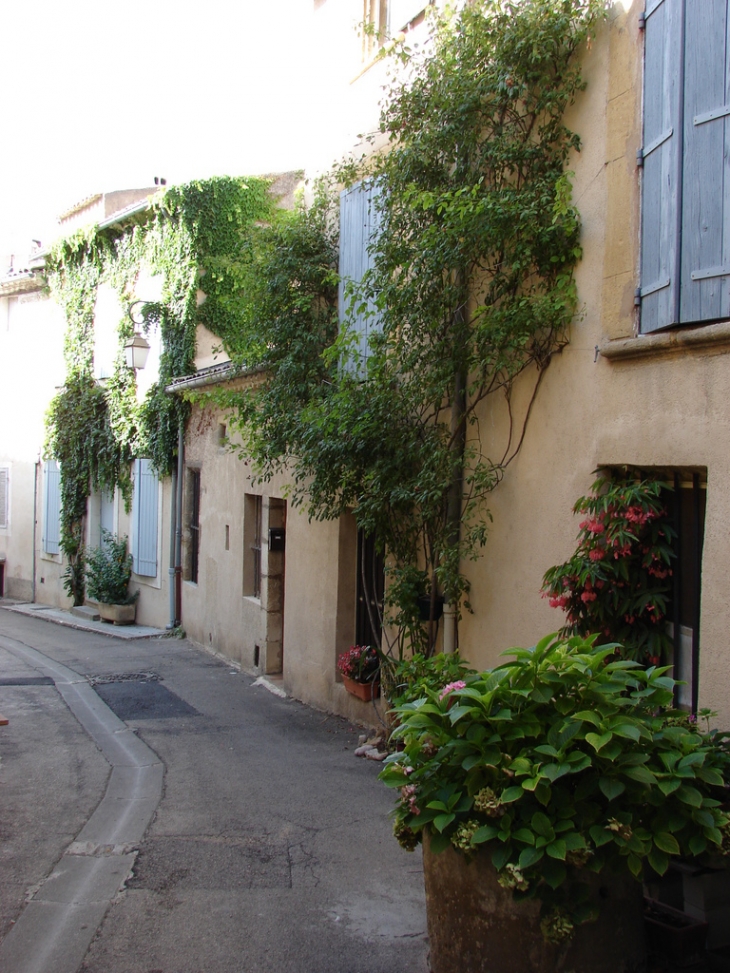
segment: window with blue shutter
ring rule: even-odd
[[[45,554],[56,555],[60,553],[61,517],[61,473],[58,464],[55,460],[48,460],[44,465],[42,549]]]
[[[157,577],[158,509],[159,479],[148,459],[137,459],[134,465],[134,479],[132,517],[132,543],[133,569],[136,574],[148,577]]]
[[[680,324],[708,323],[730,317],[730,70],[728,0],[648,0],[644,17],[645,41],[644,98],[641,263],[641,331],[647,333]]]
[[[371,248],[378,235],[379,215],[376,202],[379,191],[377,184],[371,181],[359,183],[341,193],[340,202],[339,304],[341,325],[354,333],[352,356],[346,367],[355,374],[364,378],[369,347],[369,336],[382,327],[373,301],[364,301],[354,292],[365,274],[373,265]]]

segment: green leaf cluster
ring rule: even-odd
[[[469,855],[484,847],[504,884],[518,895],[539,898],[548,912],[558,908],[573,916],[574,922],[585,921],[599,904],[586,900],[581,875],[609,867],[641,879],[647,867],[662,875],[674,856],[698,858],[728,851],[730,830],[726,791],[730,772],[729,734],[701,730],[683,715],[671,711],[674,683],[663,667],[646,667],[618,657],[615,644],[596,649],[595,637],[563,639],[550,634],[531,649],[512,649],[513,660],[480,674],[465,676],[466,687],[447,691],[427,688],[422,697],[395,708],[400,724],[394,732],[405,748],[389,757],[380,776],[387,785],[401,791],[395,814],[395,833],[408,848],[420,839],[427,828],[435,852],[452,845]]]
[[[127,537],[117,538],[108,531],[102,530],[102,545],[88,551],[86,558],[87,593],[95,601],[106,604],[127,604],[135,601],[138,593],[129,596],[129,587],[133,566],[133,559],[127,548]]]
[[[47,413],[47,454],[60,461],[62,478],[62,548],[67,560],[65,584],[76,605],[83,603],[85,582],[84,555],[86,504],[91,491],[120,488],[128,504],[131,498],[130,462],[137,456],[149,457],[160,474],[169,473],[173,466],[180,428],[187,421],[191,405],[181,397],[168,395],[165,390],[172,380],[194,370],[197,325],[203,324],[222,337],[239,326],[228,310],[234,306],[235,268],[254,222],[269,218],[274,204],[268,193],[269,180],[220,177],[165,190],[152,199],[150,208],[112,226],[85,228],[56,243],[46,264],[46,275],[52,295],[64,309],[67,323],[65,342],[66,381]],[[159,378],[142,403],[138,405],[134,376],[124,363],[123,346],[135,329],[125,313],[118,323],[118,352],[112,376],[101,384],[93,379],[94,313],[99,285],[110,284],[116,291],[123,307],[134,299],[136,282],[142,267],[163,277],[162,301],[146,305],[144,329],[160,328],[162,346]],[[199,289],[207,295],[201,305],[198,301]]]
[[[242,292],[240,361],[266,371],[254,390],[225,400],[238,413],[249,452],[264,479],[286,468],[293,477],[292,498],[320,520],[353,511],[358,524],[387,555],[387,605],[398,634],[399,658],[407,644],[427,654],[433,650],[434,625],[422,625],[417,600],[437,590],[458,610],[468,606],[464,560],[479,557],[491,522],[486,500],[519,449],[529,412],[512,415],[512,389],[520,376],[531,385],[533,398],[552,355],[562,347],[577,306],[573,269],[580,256],[578,213],[572,203],[567,162],[580,141],[564,124],[564,113],[583,86],[575,54],[593,31],[605,6],[597,0],[529,0],[515,5],[478,0],[452,16],[435,19],[432,42],[418,55],[396,47],[395,58],[403,64],[385,93],[379,128],[389,141],[388,150],[337,166],[332,177],[338,186],[374,179],[377,233],[370,245],[371,267],[360,282],[346,282],[345,316],[335,337],[337,239],[332,193],[323,185],[313,211],[297,213],[292,222],[252,235],[251,273]],[[479,406],[490,396],[502,398],[510,417],[507,440],[488,447],[478,428]],[[369,347],[365,362],[357,357],[352,322],[361,313],[369,319]]]

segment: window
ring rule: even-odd
[[[395,34],[404,29],[422,13],[431,0],[389,0],[389,29],[391,34]]]
[[[9,525],[9,467],[0,467],[0,529],[7,529]]]
[[[380,216],[376,204],[379,188],[375,182],[361,182],[341,193],[340,202],[340,243],[339,266],[340,271],[339,304],[341,325],[351,330],[355,337],[352,356],[348,361],[347,369],[364,379],[369,345],[369,336],[382,327],[376,307],[372,302],[362,303],[351,291],[360,283],[364,275],[373,265],[371,247],[377,236]]]
[[[423,11],[433,0],[363,0],[363,10],[362,23],[368,26],[368,31],[362,34],[362,62],[370,62],[388,37],[405,30],[415,21],[421,22]]]
[[[385,582],[385,568],[383,555],[376,550],[374,535],[366,535],[361,528],[357,536],[357,549],[356,630],[356,644],[380,647],[382,638],[382,624]]]
[[[61,475],[58,463],[54,460],[48,460],[44,465],[43,516],[42,550],[45,554],[56,555],[60,553],[61,519]]]
[[[244,513],[244,546],[243,595],[256,598],[261,598],[262,552],[263,504],[261,495],[246,494],[245,498]]]
[[[200,528],[200,470],[190,470],[188,475],[189,495],[188,499],[189,519],[188,525],[189,537],[188,560],[188,580],[194,584],[198,584],[199,572]]]
[[[145,577],[157,577],[158,512],[159,480],[149,459],[139,459],[134,462],[132,520],[132,543],[133,569],[136,574]]]
[[[119,352],[120,341],[118,331],[119,320],[124,316],[116,291],[109,285],[103,284],[98,287],[94,316],[94,347],[93,358],[95,379],[106,379],[113,375],[115,359]]]
[[[672,676],[685,684],[677,688],[677,705],[697,713],[699,687],[700,623],[701,593],[701,572],[706,504],[706,474],[684,474],[674,473],[673,491],[666,491],[667,507],[677,535],[675,542],[676,557],[673,566],[673,589],[669,631],[674,643]]]
[[[362,32],[362,62],[368,62],[373,58],[385,40],[387,32],[387,0],[363,0],[363,12],[362,23],[368,26],[368,30]]]
[[[639,161],[643,164],[641,256],[641,332],[648,333],[675,325],[709,322],[730,317],[730,161],[725,150],[730,137],[730,111],[728,23],[728,0],[647,0],[644,18],[645,45],[643,146]]]

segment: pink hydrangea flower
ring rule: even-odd
[[[461,680],[456,681],[448,684],[443,688],[439,694],[439,699],[441,700],[453,691],[465,688],[467,684]]]

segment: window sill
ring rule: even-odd
[[[724,347],[730,350],[730,322],[725,321],[716,324],[688,327],[629,338],[608,340],[598,347],[601,356],[612,362],[639,358],[661,354],[672,354],[687,350],[712,348],[720,351]]]

